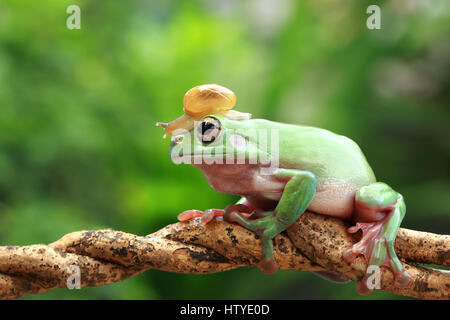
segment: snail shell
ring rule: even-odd
[[[216,84],[207,84],[203,85],[197,86],[187,91],[183,100],[184,112],[191,117],[195,117],[209,113],[213,113],[217,111],[226,111],[232,109],[236,103],[236,95],[231,90]]]

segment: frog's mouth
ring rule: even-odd
[[[203,163],[203,159],[207,158],[208,159],[226,159],[226,157],[233,157],[233,154],[227,153],[217,153],[213,154],[209,153],[185,153],[181,152],[177,154],[170,154],[171,159],[176,163],[187,163],[184,161],[194,161],[187,164],[192,163],[199,164]],[[202,160],[199,162],[197,161]]]

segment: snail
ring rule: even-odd
[[[247,113],[242,113],[237,111],[231,110],[235,105],[237,100],[235,93],[228,88],[215,84],[206,84],[202,85],[196,86],[187,91],[183,99],[183,110],[185,114],[170,123],[165,123],[157,122],[156,125],[164,128],[165,132],[164,137],[167,135],[172,136],[177,129],[183,129],[190,131],[194,126],[194,122],[201,119],[209,114],[221,114],[230,119],[239,120],[250,119],[251,115]]]

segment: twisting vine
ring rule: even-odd
[[[261,255],[261,242],[255,234],[237,225],[221,221],[215,221],[205,225],[196,220],[185,223],[175,223],[147,236],[139,236],[119,231],[109,230],[79,231],[68,234],[55,242],[48,245],[41,244],[26,246],[0,246],[0,299],[14,299],[30,293],[37,294],[59,287],[66,287],[68,279],[71,275],[69,266],[77,266],[81,272],[80,281],[81,287],[100,286],[118,282],[150,269],[156,269],[180,273],[211,273],[224,271],[243,266],[253,266],[258,263]],[[351,265],[343,261],[342,252],[357,241],[358,236],[351,235],[346,232],[347,225],[341,220],[307,212],[285,232],[274,239],[274,253],[281,269],[288,270],[319,271],[332,270],[354,281],[360,280],[363,276],[367,266],[365,259],[359,256]],[[441,266],[450,266],[450,236],[400,229],[395,243],[396,251],[414,281],[409,288],[398,288],[393,285],[393,274],[387,269],[381,267],[381,290],[401,295],[427,299],[450,299],[450,271],[421,267],[417,263],[433,264]]]

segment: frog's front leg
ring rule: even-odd
[[[274,259],[273,250],[273,238],[293,224],[306,209],[314,197],[316,190],[316,178],[311,172],[291,169],[278,169],[275,175],[278,179],[287,181],[284,191],[278,204],[273,212],[267,212],[262,218],[251,220],[232,209],[227,208],[224,215],[224,219],[231,222],[235,222],[246,228],[255,232],[262,238],[262,259],[258,266],[261,271],[265,273],[275,273],[278,269],[278,265]]]
[[[364,255],[369,265],[379,267],[384,265],[390,268],[394,272],[395,284],[400,287],[410,286],[411,278],[398,258],[394,250],[394,242],[402,220],[406,212],[406,207],[402,196],[387,185],[379,182],[361,188],[357,192],[355,198],[355,219],[357,222],[356,226],[349,228],[349,233],[356,233],[360,228],[363,232],[363,236],[361,240],[351,248],[344,252],[344,260],[351,262],[360,254]],[[360,294],[370,294],[373,290],[367,286],[367,281],[371,273],[367,272],[356,288]]]

